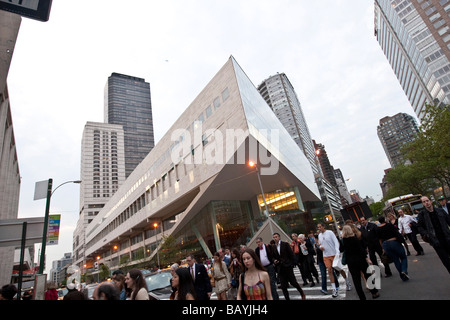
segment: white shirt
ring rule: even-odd
[[[411,233],[412,231],[409,225],[412,222],[414,222],[414,220],[410,215],[406,215],[406,213],[403,217],[399,217],[398,222],[398,227],[401,234],[403,231],[407,234]]]
[[[340,245],[338,240],[335,235],[331,230],[327,230],[323,233],[319,233],[318,239],[319,243],[320,246],[324,247],[323,256],[326,257],[334,256],[340,253],[340,248],[339,250]]]
[[[266,248],[264,244],[262,247],[262,250],[260,247],[259,253],[261,264],[264,266],[266,266],[270,264],[270,262],[268,258]]]

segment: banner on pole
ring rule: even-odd
[[[48,233],[47,236],[47,245],[57,245],[58,243],[59,238],[60,222],[61,215],[59,214],[55,214],[53,215],[49,215]]]

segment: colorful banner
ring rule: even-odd
[[[61,215],[59,214],[55,214],[57,215],[49,215],[48,228],[47,241],[47,245],[56,245],[58,244],[60,225],[60,221]]]

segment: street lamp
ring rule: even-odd
[[[79,184],[82,182],[81,180],[67,181],[59,185],[52,191],[53,178],[52,180],[51,177],[48,181],[47,190],[46,205],[44,221],[43,236],[41,248],[40,263],[39,270],[39,274],[43,274],[44,269],[45,257],[46,244],[47,240],[48,226],[50,203],[50,201],[51,197],[56,190],[63,185],[69,183],[74,183]]]
[[[153,227],[155,228],[156,240],[156,246],[157,246],[156,248],[157,252],[156,250],[157,260],[158,266],[158,270],[160,269],[160,265],[159,254],[158,245],[157,241],[158,241],[157,237],[157,233],[158,223],[154,222],[156,223],[153,223]]]
[[[269,210],[268,206],[266,202],[265,196],[262,185],[260,175],[257,164],[255,162],[251,161],[249,161],[248,164],[251,167],[255,167],[259,183],[260,189],[262,194],[263,200],[265,207],[265,214],[269,221],[269,224],[271,235],[273,235],[272,219],[271,218],[269,215]]]

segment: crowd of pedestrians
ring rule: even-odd
[[[186,259],[187,267],[180,267],[177,263],[171,266],[172,277],[170,283],[172,290],[171,300],[210,300],[212,293],[216,294],[218,300],[279,300],[279,295],[276,289],[280,287],[286,301],[290,299],[288,288],[289,284],[298,291],[302,299],[307,299],[294,274],[294,268],[298,266],[304,286],[315,286],[321,284],[321,293],[329,294],[327,286],[327,273],[330,280],[332,297],[337,297],[340,290],[338,276],[345,278],[346,290],[351,290],[352,286],[342,265],[346,263],[359,299],[365,300],[364,284],[375,299],[381,295],[376,287],[368,285],[370,265],[378,266],[378,256],[384,268],[385,278],[393,275],[389,264],[393,264],[403,282],[409,281],[407,256],[411,254],[406,243],[406,239],[410,241],[418,256],[424,255],[424,251],[417,238],[418,234],[434,248],[441,261],[450,273],[450,217],[447,204],[441,203],[441,207],[435,207],[427,196],[421,198],[424,207],[415,219],[405,213],[402,209],[398,210],[398,218],[393,214],[379,217],[376,223],[368,221],[363,216],[355,223],[349,219],[338,233],[328,230],[325,223],[317,224],[317,233],[307,235],[292,233],[290,242],[282,241],[279,233],[274,233],[270,242],[265,242],[260,236],[256,240],[256,249],[248,248],[242,245],[238,248],[222,248],[214,253],[211,266],[196,262],[194,255],[188,255]],[[112,281],[104,282],[96,286],[93,295],[93,300],[149,300],[147,285],[142,272],[138,269],[131,269],[125,273],[117,269],[112,276]],[[88,298],[70,282],[63,300],[83,300]],[[18,289],[13,285],[6,285],[1,288],[0,300],[14,300]],[[48,283],[44,300],[58,300],[58,295],[54,283]],[[320,268],[321,280],[317,270],[316,265]]]

